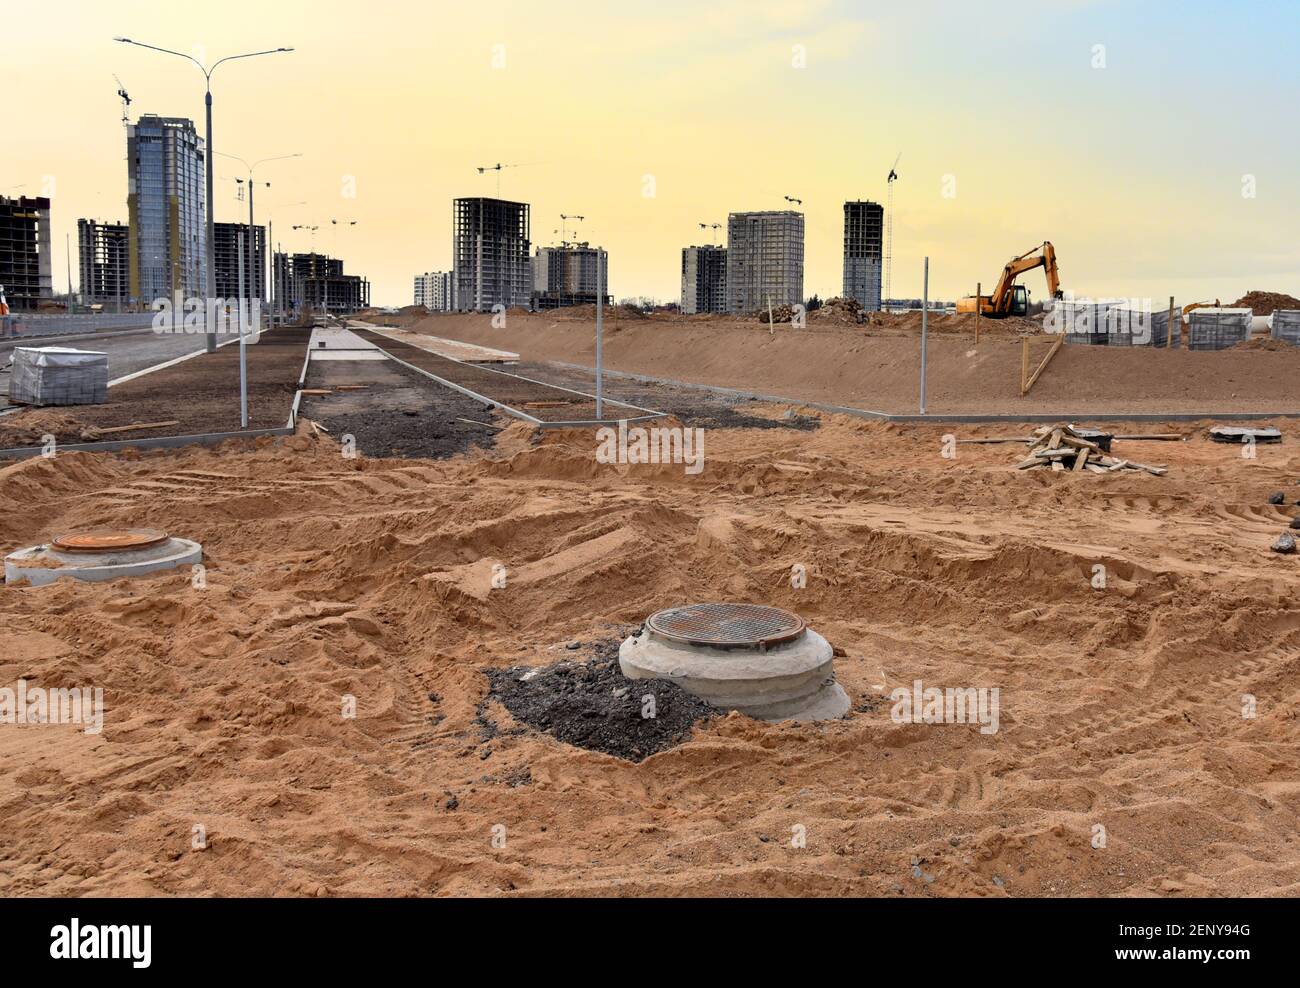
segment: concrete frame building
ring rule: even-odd
[[[453,206],[453,307],[459,311],[489,311],[496,305],[527,307],[530,302],[533,280],[530,258],[530,206],[526,203],[480,197],[455,199]]]
[[[443,312],[452,310],[452,272],[434,272],[415,275],[414,280],[414,304],[423,306],[431,311]]]
[[[354,312],[369,306],[369,282],[360,276],[344,274],[344,265],[342,260],[315,253],[297,253],[290,255],[276,253],[274,261],[274,273],[276,281],[277,303],[283,305],[286,311],[303,308],[313,311],[325,310],[330,313],[343,314]]]
[[[186,298],[205,295],[206,275],[205,146],[189,119],[144,115],[128,128],[128,209],[130,229],[129,289],[132,298],[145,306],[160,298],[170,298],[177,290]]]
[[[0,197],[0,283],[4,288],[11,310],[35,310],[40,302],[52,300],[53,292],[51,258],[50,199],[45,197]]]
[[[608,253],[600,248],[594,248],[585,242],[563,244],[557,247],[539,248],[532,259],[533,283],[532,300],[533,308],[541,310],[578,305],[594,305],[600,293],[600,270],[604,268],[604,288],[608,290]],[[610,303],[610,296],[606,293],[606,302]]]
[[[726,288],[727,310],[732,313],[746,315],[765,309],[767,305],[798,304],[803,303],[804,261],[804,215],[798,211],[783,210],[731,213],[728,217],[727,280]]]
[[[213,223],[213,253],[215,288],[216,297],[224,299],[243,298],[265,299],[266,275],[266,228],[257,224],[253,229],[254,273],[255,285],[248,286],[249,247],[247,223]],[[241,278],[245,290],[240,293]]]
[[[844,202],[843,297],[857,300],[866,311],[881,311],[881,302],[884,214],[883,205],[870,201],[857,200]]]
[[[705,245],[682,248],[682,269],[681,310],[682,314],[721,313],[727,311],[727,248],[715,245]]]
[[[94,219],[78,218],[79,293],[81,303],[91,305],[116,305],[119,309],[125,308],[129,300],[129,226],[123,223],[106,223]]]

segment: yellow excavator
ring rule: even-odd
[[[957,314],[979,312],[985,318],[1001,318],[1027,315],[1029,302],[1027,288],[1014,282],[1018,276],[1040,266],[1044,268],[1049,292],[1053,298],[1060,299],[1062,295],[1056,258],[1053,246],[1049,241],[1009,261],[991,295],[968,296],[957,301],[956,310]]]

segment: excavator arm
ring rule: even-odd
[[[1015,258],[1008,262],[990,298],[993,310],[999,313],[1009,311],[1012,289],[1017,278],[1022,274],[1041,266],[1045,271],[1049,294],[1055,298],[1061,297],[1059,274],[1053,245],[1049,242],[1045,242],[1041,245]]]

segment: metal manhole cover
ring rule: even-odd
[[[169,538],[165,532],[149,529],[129,529],[125,530],[93,530],[57,536],[50,545],[59,550],[79,552],[113,552],[134,550],[150,547],[164,542]]]
[[[654,613],[646,623],[651,632],[663,638],[682,643],[720,647],[760,647],[792,640],[804,632],[805,622],[795,614],[778,608],[752,604],[702,603],[673,608]]]

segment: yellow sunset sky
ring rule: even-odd
[[[1232,299],[1253,288],[1300,293],[1300,137],[1294,124],[1300,69],[1294,50],[1300,7],[1280,0],[1228,6],[1206,2],[863,2],[758,0],[703,2],[371,2],[92,3],[57,1],[8,7],[3,76],[10,109],[0,165],[0,194],[51,195],[56,291],[67,287],[63,242],[81,216],[126,220],[126,163],[116,74],[132,96],[131,112],[191,117],[203,133],[203,76],[186,60],[112,42],[118,34],[204,59],[284,45],[293,53],[225,63],[214,74],[215,148],[250,160],[301,152],[259,170],[258,222],[273,221],[275,242],[289,250],[311,249],[313,236],[291,225],[320,225],[314,244],[370,279],[375,303],[408,305],[415,273],[449,267],[453,197],[496,194],[496,175],[478,176],[475,167],[503,161],[500,194],[532,203],[533,244],[557,242],[561,213],[586,215],[579,234],[609,249],[611,293],[677,299],[681,246],[712,239],[698,223],[725,223],[729,211],[785,208],[785,194],[802,199],[807,220],[805,294],[840,294],[843,200],[886,198],[885,174],[901,150],[895,212],[894,295],[920,296],[922,257],[931,258],[931,297],[951,299],[992,281],[1007,258],[1050,238],[1058,250],[1064,287],[1080,294]],[[231,162],[217,157],[216,218],[242,220]],[[1041,275],[1025,281],[1041,297]],[[358,224],[336,232],[331,219]]]

